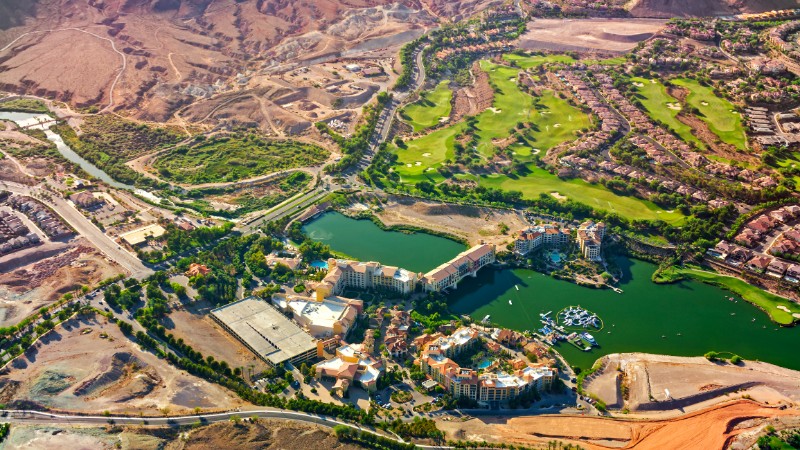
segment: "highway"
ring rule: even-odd
[[[141,280],[154,272],[145,266],[136,255],[130,253],[116,243],[90,221],[79,211],[56,193],[52,193],[37,187],[33,187],[7,181],[0,182],[0,190],[6,190],[16,194],[30,196],[42,202],[52,209],[70,226],[80,235],[84,237],[112,260],[116,262],[133,277]]]

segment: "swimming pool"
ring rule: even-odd
[[[489,367],[492,363],[492,360],[488,359],[485,359],[481,361],[477,366],[478,369],[485,369]]]
[[[318,260],[310,262],[310,266],[319,269],[327,270],[328,268],[328,263],[324,261]]]

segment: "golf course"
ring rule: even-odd
[[[420,100],[409,105],[401,110],[400,115],[407,123],[412,126],[414,132],[419,132],[432,127],[438,124],[442,118],[446,118],[450,115],[451,107],[452,92],[449,87],[449,80],[443,80],[431,91],[424,92],[420,94]]]

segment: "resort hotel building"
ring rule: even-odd
[[[434,292],[438,292],[448,288],[455,288],[458,282],[468,275],[474,277],[477,275],[477,271],[487,265],[495,261],[495,246],[487,244],[479,244],[461,253],[451,260],[424,274],[420,280],[425,291]]]
[[[272,295],[272,302],[279,309],[290,314],[295,321],[307,332],[314,337],[320,339],[325,339],[336,336],[345,337],[363,310],[363,301],[334,296],[319,300],[315,297],[293,294],[279,294]]]
[[[524,255],[542,246],[559,246],[569,243],[571,239],[570,231],[566,228],[560,228],[554,224],[540,224],[520,231],[519,235],[515,241],[515,246],[514,250],[516,254]]]
[[[361,289],[389,289],[406,295],[413,291],[418,280],[418,274],[393,266],[384,266],[377,262],[364,262],[344,260],[331,258],[328,262],[329,272],[322,281],[315,286],[319,300],[328,296],[341,294],[343,290],[349,287]]]
[[[513,373],[479,373],[475,370],[460,367],[452,358],[481,344],[478,330],[464,327],[459,329],[450,336],[442,336],[426,343],[419,357],[420,367],[424,373],[454,397],[466,397],[484,405],[510,400],[533,389],[541,390],[550,386],[556,375],[554,369],[530,364],[522,360],[516,360],[511,364],[514,368]]]
[[[382,361],[363,351],[360,345],[345,344],[337,348],[335,357],[326,361],[316,364],[316,379],[332,379],[336,381],[331,393],[337,393],[342,396],[354,382],[369,392],[374,392],[377,387],[377,381],[384,369]]]
[[[602,222],[598,223],[595,223],[591,221],[586,221],[580,225],[577,234],[577,241],[584,257],[595,262],[601,260],[601,251],[602,241],[605,234],[605,226]]]

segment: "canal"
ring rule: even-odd
[[[424,233],[406,233],[398,231],[384,231],[369,220],[356,220],[335,212],[328,212],[303,226],[303,231],[310,239],[330,245],[333,250],[344,254],[361,261],[376,261],[386,265],[397,266],[415,272],[426,272],[451,259],[466,248],[461,244],[449,239]]]
[[[650,277],[656,267],[649,263],[620,257],[617,263],[623,267],[624,280],[620,285],[624,293],[583,287],[526,269],[501,270],[486,269],[477,278],[464,280],[450,297],[450,309],[457,314],[468,314],[477,321],[490,314],[492,323],[518,330],[535,330],[541,328],[539,313],[552,312],[551,317],[566,306],[579,305],[597,314],[605,322],[602,331],[588,330],[596,339],[600,347],[586,353],[565,342],[559,343],[557,348],[570,363],[585,369],[591,366],[596,359],[608,353],[641,352],[682,356],[699,356],[710,350],[735,353],[747,359],[765,361],[800,371],[800,328],[781,328],[771,322],[765,313],[731,293],[715,287],[692,281],[663,285],[653,283]]]
[[[52,123],[44,125],[36,125],[29,127],[44,131],[47,139],[53,143],[64,158],[80,166],[85,172],[115,188],[129,190],[135,190],[134,186],[128,185],[115,180],[102,170],[79,155],[64,142],[61,136],[50,130]],[[29,123],[36,118],[46,116],[42,114],[37,114],[18,112],[12,112],[0,111],[0,120],[7,120],[12,121],[22,126]]]

